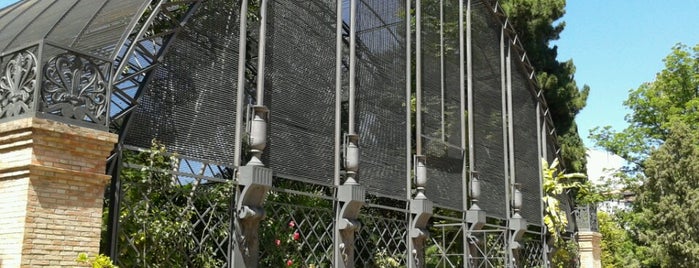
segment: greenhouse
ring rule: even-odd
[[[107,175],[97,202],[104,213],[91,213],[102,222],[99,251],[123,267],[547,267],[550,251],[543,219],[542,164],[554,160],[559,152],[555,130],[526,52],[496,1],[484,0],[235,0],[23,0],[0,10],[0,126],[23,120],[42,120],[116,136],[103,160]],[[571,199],[564,194],[559,198],[570,219],[569,234],[576,231]],[[58,154],[55,168],[78,161]],[[7,251],[0,246],[0,263],[12,263]]]

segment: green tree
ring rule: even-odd
[[[636,251],[640,248],[635,245],[632,239],[616,217],[616,214],[609,214],[603,211],[599,211],[597,214],[598,217],[599,231],[602,234],[601,245],[602,256],[601,257],[602,267],[606,268],[623,267],[640,267],[641,263],[642,255],[638,255]]]
[[[595,129],[591,135],[592,139],[596,141],[597,145],[619,155],[634,164],[639,168],[643,166],[643,162],[649,155],[652,149],[666,140],[669,133],[669,128],[677,122],[683,122],[690,126],[692,130],[696,130],[699,122],[699,44],[691,49],[685,45],[679,44],[672,48],[672,53],[664,59],[665,69],[657,74],[654,81],[643,84],[635,90],[630,91],[629,97],[623,104],[632,111],[625,118],[629,125],[626,129],[617,132],[608,126]]]
[[[561,162],[570,172],[585,172],[586,159],[585,154],[585,148],[578,132],[575,116],[585,107],[589,90],[588,86],[579,87],[574,79],[576,69],[572,59],[560,63],[557,59],[557,46],[551,46],[550,42],[558,39],[565,26],[565,22],[559,22],[565,13],[565,0],[506,0],[501,2],[503,9],[508,15],[508,19],[514,27],[527,52],[528,57],[537,72],[537,80],[542,89],[553,119],[559,137],[559,141],[562,151]]]
[[[640,242],[649,246],[651,254],[661,261],[662,266],[693,267],[699,262],[699,227],[699,194],[699,136],[685,123],[674,123],[668,130],[664,144],[651,153],[644,166],[644,174],[648,178],[639,189],[638,198],[636,204],[636,212],[643,216],[644,222],[637,231]]]
[[[627,187],[637,193],[638,197],[632,211],[618,213],[617,218],[633,243],[633,256],[639,262],[634,265],[624,263],[628,266],[659,267],[671,266],[689,267],[698,261],[696,256],[699,251],[699,241],[695,227],[699,220],[695,215],[699,208],[694,204],[699,196],[698,167],[696,163],[698,157],[697,144],[699,140],[696,133],[699,116],[697,109],[699,105],[699,46],[691,48],[678,43],[664,60],[666,68],[657,74],[654,81],[643,84],[631,92],[624,104],[631,112],[625,117],[630,126],[619,132],[607,127],[595,130],[591,136],[598,145],[625,158],[633,164],[624,176],[629,179]]]

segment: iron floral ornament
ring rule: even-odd
[[[107,85],[103,74],[99,66],[89,59],[73,53],[64,53],[49,60],[45,66],[43,87],[41,92],[43,101],[42,106],[42,112],[44,112],[69,118],[79,120],[101,124],[105,124],[107,103]]]
[[[0,119],[16,116],[29,111],[33,105],[34,94],[36,79],[36,72],[37,60],[33,53],[29,51],[17,52],[6,65],[4,70],[4,74],[0,79]]]

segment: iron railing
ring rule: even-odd
[[[588,204],[588,205],[576,207],[573,212],[576,222],[579,231],[589,231],[598,232],[599,230],[597,215],[597,206],[594,204]]]

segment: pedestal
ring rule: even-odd
[[[78,266],[74,259],[82,252],[94,255],[99,251],[104,190],[111,176],[105,175],[106,159],[117,140],[117,135],[106,132],[35,118],[24,118],[0,124],[0,216],[0,267],[71,267]]]
[[[578,233],[578,242],[581,266],[582,267],[601,268],[601,240],[602,236],[600,233],[596,232],[583,231]]]

